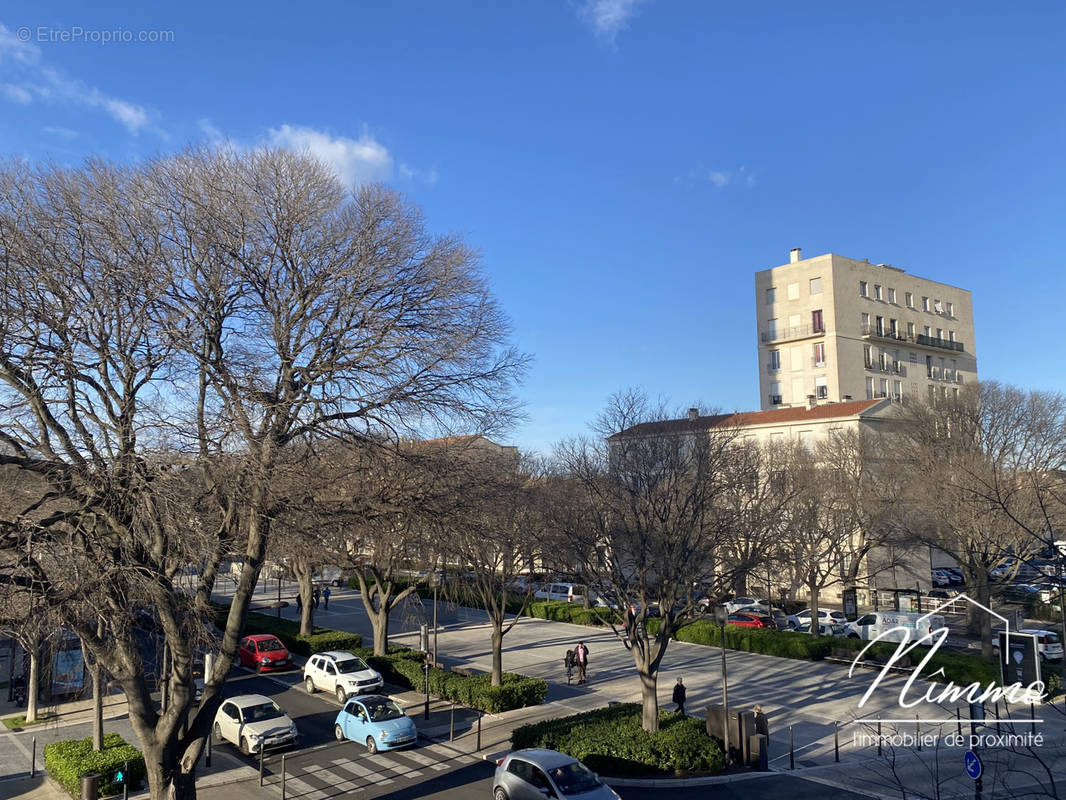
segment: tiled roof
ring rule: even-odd
[[[884,398],[836,403],[827,403],[814,406],[790,407],[766,411],[738,412],[727,414],[698,416],[694,419],[688,417],[680,419],[638,424],[610,437],[637,435],[684,433],[705,430],[716,427],[747,427],[759,425],[774,425],[797,422],[816,421],[857,416],[884,402]]]

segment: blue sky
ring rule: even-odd
[[[524,448],[546,450],[560,438],[582,433],[613,391],[639,385],[683,408],[696,403],[728,410],[759,407],[753,272],[786,262],[791,247],[883,262],[973,291],[980,376],[1031,388],[1066,391],[1066,371],[1051,350],[1061,334],[1066,277],[1066,73],[1061,43],[1066,7],[1061,3],[720,3],[661,0],[399,1],[392,3],[27,3],[0,7],[0,153],[76,164],[89,154],[129,160],[223,137],[245,145],[269,143],[309,149],[329,161],[347,181],[385,179],[422,205],[433,230],[460,233],[480,249],[495,292],[513,321],[515,343],[536,358],[521,392],[530,419],[509,438]]]

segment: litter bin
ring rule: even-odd
[[[98,780],[100,776],[96,774],[81,776],[81,800],[97,800],[98,796]]]

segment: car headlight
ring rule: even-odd
[[[386,730],[383,730],[379,731],[379,737],[382,741],[386,740],[388,735],[388,731]]]
[[[257,743],[262,735],[254,733],[249,733],[247,736],[248,740],[253,744]]]

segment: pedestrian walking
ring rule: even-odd
[[[762,709],[761,705],[755,704],[752,710],[754,715],[755,733],[766,736],[766,751],[769,752],[768,747],[769,742],[768,727],[768,720]]]
[[[298,615],[302,615],[303,602],[302,598],[302,594],[298,591],[295,602]]]
[[[686,687],[684,686],[682,677],[678,677],[673,689],[672,700],[677,706],[677,713],[680,713],[681,717],[685,719],[685,713],[684,706],[686,699]]]
[[[574,657],[578,672],[578,684],[582,684],[586,683],[587,677],[588,655],[588,649],[584,642],[579,642],[577,646],[574,650]]]
[[[320,606],[320,592],[319,587],[315,586],[312,593],[312,599],[313,607],[316,609]]]
[[[331,590],[327,585],[323,590],[322,595],[324,607],[325,610],[328,610],[330,595],[331,597]]]

